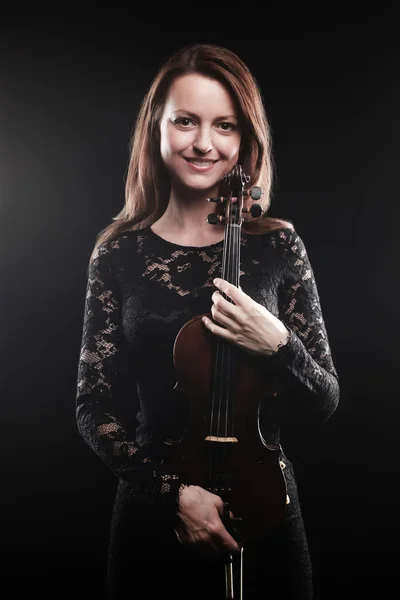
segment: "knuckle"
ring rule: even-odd
[[[210,523],[208,528],[209,534],[213,537],[219,536],[223,528],[222,524],[216,521],[215,521],[211,523]]]

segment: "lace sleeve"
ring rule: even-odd
[[[326,420],[336,411],[340,393],[337,373],[333,362],[316,283],[313,271],[304,243],[296,231],[288,230],[281,233],[281,238],[285,242],[283,279],[279,301],[279,317],[290,332],[287,344],[281,348],[270,358],[278,369],[283,388],[290,393],[291,402],[296,403],[303,413],[312,418]]]
[[[145,502],[161,502],[165,505],[176,506],[180,482],[177,476],[160,471],[151,455],[151,448],[138,446],[117,414],[116,400],[122,344],[121,312],[117,285],[113,275],[111,259],[118,247],[118,242],[104,242],[98,249],[89,264],[83,323],[83,330],[78,368],[76,403],[76,417],[79,434],[115,475],[128,481],[133,485],[135,495]]]

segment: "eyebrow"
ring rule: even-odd
[[[201,118],[197,114],[185,109],[176,109],[172,112],[174,113],[179,112],[183,112],[193,118],[198,120]],[[234,119],[239,120],[237,116],[233,114],[231,115],[223,115],[216,118],[215,120],[221,120]]]

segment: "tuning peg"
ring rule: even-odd
[[[242,212],[252,214],[250,215],[254,218],[257,218],[261,216],[263,213],[263,211],[260,205],[256,203],[254,203],[251,207],[250,209],[244,208],[243,207]]]
[[[246,197],[250,197],[249,196],[254,200],[258,200],[262,197],[263,193],[261,188],[257,186],[254,186],[251,190],[247,190],[244,194]]]
[[[224,220],[226,219],[222,216],[217,215],[216,213],[212,213],[207,216],[206,221],[210,224],[215,224],[226,221]]]

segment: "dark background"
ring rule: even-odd
[[[298,476],[314,564],[318,599],[345,598],[378,588],[383,598],[398,577],[399,493],[398,400],[398,245],[400,129],[399,21],[390,2],[369,13],[349,7],[317,9],[267,8],[263,19],[254,11],[217,15],[196,5],[170,9],[168,21],[154,9],[152,17],[140,17],[127,9],[112,13],[95,6],[75,15],[59,6],[59,14],[28,12],[22,7],[3,15],[0,40],[0,105],[1,317],[2,477],[1,573],[17,589],[57,594],[70,588],[78,599],[91,589],[93,598],[100,594],[106,556],[108,529],[116,481],[80,438],[75,425],[74,403],[88,260],[96,235],[123,207],[129,138],[142,97],[163,60],[182,45],[194,41],[222,43],[239,53],[259,80],[272,126],[277,177],[270,214],[291,220],[306,244],[315,273],[331,348],[342,388],[339,410],[321,430],[299,431]]]

